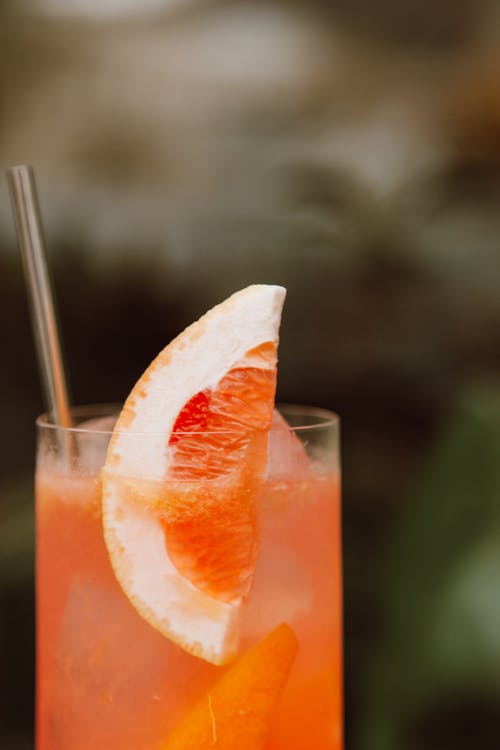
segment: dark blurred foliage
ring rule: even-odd
[[[49,15],[27,1],[0,5],[0,163],[31,162],[36,164],[74,402],[121,401],[151,358],[182,328],[232,291],[252,282],[280,282],[289,288],[280,346],[280,400],[316,404],[338,410],[343,422],[347,746],[353,750],[438,750],[500,747],[500,249],[500,68],[497,51],[500,12],[494,2],[341,1],[331,2],[193,3],[102,19]],[[5,185],[0,200],[1,407],[3,419],[0,462],[0,745],[17,750],[31,745],[33,662],[33,522],[32,517],[33,417],[43,408],[21,268],[16,251]]]

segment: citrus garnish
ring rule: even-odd
[[[275,392],[278,332],[285,289],[275,286],[257,285],[241,290],[189,327],[160,353],[133,388],[118,419],[109,446],[102,479],[104,534],[113,569],[126,595],[143,618],[188,652],[217,664],[227,661],[237,650],[239,610],[250,587],[258,548],[257,499],[267,459],[267,437],[271,423]]]
[[[289,625],[281,624],[239,659],[195,705],[184,717],[170,735],[168,740],[161,750],[198,750],[213,746],[221,750],[260,750],[264,747],[274,712],[286,682],[297,651],[297,640]]]

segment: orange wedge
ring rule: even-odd
[[[258,547],[258,535],[256,502],[267,460],[267,438],[272,418],[276,378],[278,332],[285,290],[278,286],[257,285],[241,290],[185,330],[159,354],[134,387],[125,404],[113,432],[102,477],[104,534],[113,569],[127,597],[142,617],[185,650],[217,665],[232,659],[237,650],[240,610],[252,581]]]
[[[161,750],[197,750],[214,747],[220,750],[261,750],[264,746],[275,709],[286,682],[297,651],[297,639],[289,626],[282,624],[268,635],[236,662],[182,720],[174,730]]]

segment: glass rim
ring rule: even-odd
[[[336,413],[320,407],[296,404],[278,403],[274,406],[282,414],[305,418],[309,417],[316,421],[307,424],[289,425],[290,431],[296,433],[301,433],[329,427],[338,427],[340,423],[340,418]],[[99,429],[77,425],[66,427],[57,425],[49,412],[44,412],[35,419],[36,428],[71,434],[80,435],[84,434],[107,435],[113,435],[113,429]],[[91,405],[78,405],[70,408],[70,414],[74,417],[81,418],[96,419],[118,415],[123,405],[116,403],[106,403]],[[174,432],[178,435],[185,435],[232,434],[234,430],[189,431],[184,430]],[[127,430],[126,435],[165,435],[164,431]],[[271,431],[278,428],[271,427]]]

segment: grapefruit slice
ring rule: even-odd
[[[239,659],[197,703],[173,731],[161,750],[197,750],[214,746],[220,750],[262,750],[266,741],[274,711],[284,688],[298,648],[296,636],[288,625],[281,624]]]
[[[271,424],[275,392],[278,333],[285,290],[278,286],[257,285],[241,290],[190,326],[160,353],[133,388],[114,427],[102,476],[104,536],[114,571],[123,590],[140,615],[155,628],[190,653],[218,665],[231,659],[237,650],[240,610],[251,584],[258,548],[257,510],[256,502],[267,460],[267,436]]]

